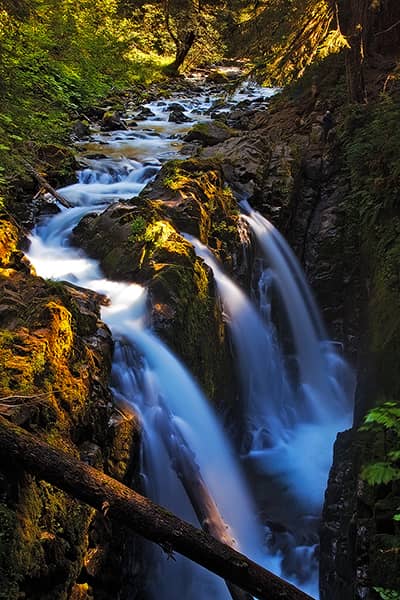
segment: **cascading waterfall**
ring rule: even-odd
[[[200,389],[179,361],[146,327],[146,293],[140,286],[109,281],[104,278],[97,262],[87,258],[81,250],[70,246],[68,239],[73,229],[87,213],[103,211],[112,201],[137,195],[160,168],[162,160],[177,152],[180,143],[172,136],[183,127],[168,123],[165,106],[160,120],[161,108],[151,105],[156,115],[150,120],[159,133],[155,136],[145,132],[117,132],[110,136],[98,136],[96,142],[108,145],[89,149],[108,153],[107,157],[87,159],[88,166],[80,172],[78,183],[59,190],[73,206],[69,209],[62,208],[58,214],[44,219],[34,230],[28,255],[40,276],[66,281],[107,295],[111,303],[102,309],[102,317],[111,329],[115,343],[112,376],[112,385],[116,399],[133,405],[141,417],[143,426],[143,478],[148,495],[183,518],[198,525],[198,520],[172,464],[162,437],[163,430],[175,432],[175,444],[184,445],[206,485],[240,550],[273,570],[275,562],[273,556],[269,562],[262,551],[262,532],[256,520],[256,510],[237,466],[229,443]],[[223,581],[183,557],[178,557],[176,561],[167,560],[160,549],[152,548],[154,567],[149,577],[148,594],[158,600],[172,600],[179,596],[198,600],[208,599],[227,600],[230,596]],[[118,159],[115,152],[122,147],[128,158]]]
[[[288,379],[282,354],[278,345],[274,328],[265,324],[261,316],[242,290],[224,273],[219,263],[209,249],[193,236],[185,234],[185,238],[194,246],[197,255],[203,259],[213,272],[233,339],[238,362],[242,391],[241,396],[244,405],[242,415],[247,422],[245,428],[246,434],[243,444],[243,451],[258,450],[275,445],[294,416],[290,414],[291,404],[289,398],[292,392]]]
[[[351,424],[352,376],[347,366],[329,344],[316,306],[301,269],[286,242],[273,226],[247,206],[250,216],[246,218],[262,245],[269,268],[262,272],[259,286],[260,306],[258,311],[239,287],[231,281],[209,249],[192,236],[184,235],[194,246],[196,252],[212,269],[227,318],[237,355],[242,384],[243,417],[246,423],[245,442],[247,449],[243,457],[251,471],[255,473],[257,481],[256,492],[269,520],[286,525],[280,533],[275,532],[271,546],[282,555],[279,575],[288,577],[311,593],[317,595],[317,563],[315,548],[318,542],[318,523],[331,460],[332,446],[337,433]],[[276,286],[286,306],[298,352],[300,381],[296,383],[288,373],[270,316],[270,286]],[[262,490],[262,481],[268,489],[267,495]],[[316,412],[314,403],[319,403],[322,408]]]
[[[269,225],[248,207],[246,219],[264,250],[269,267],[260,281],[260,310],[256,309],[245,295],[223,272],[211,253],[193,240],[196,250],[213,269],[232,333],[242,382],[242,395],[247,434],[242,453],[263,517],[271,523],[282,524],[281,533],[274,532],[275,547],[271,553],[263,548],[261,531],[254,517],[256,512],[232,453],[230,446],[200,389],[177,359],[147,328],[145,290],[134,284],[117,283],[104,279],[97,262],[86,257],[82,251],[69,245],[68,238],[82,217],[91,212],[99,213],[114,201],[136,197],[158,171],[164,160],[178,157],[182,143],[178,137],[192,125],[168,122],[169,106],[173,100],[147,104],[154,116],[138,121],[135,129],[94,135],[85,148],[88,153],[77,183],[60,190],[73,207],[43,220],[32,234],[29,256],[39,275],[73,283],[107,295],[112,303],[102,309],[102,317],[111,329],[115,343],[111,386],[117,400],[134,406],[143,423],[143,454],[142,475],[147,495],[192,523],[198,524],[198,519],[171,461],[171,451],[186,452],[204,480],[241,550],[271,570],[288,578],[317,597],[314,548],[317,538],[317,524],[334,435],[348,423],[343,416],[343,386],[339,376],[347,371],[328,343],[311,295],[301,273],[283,240],[271,232]],[[174,600],[178,598],[226,600],[230,597],[223,581],[182,557],[168,561],[161,550],[152,546],[147,594],[158,600]],[[299,378],[296,383],[291,380],[270,314],[269,292],[272,286],[277,288],[285,304],[297,353]],[[202,95],[195,99],[178,99],[188,117],[194,121],[208,119],[200,114],[211,108],[214,97]],[[247,90],[241,89],[236,99],[244,99]]]

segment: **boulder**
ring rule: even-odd
[[[108,131],[112,131],[119,130],[123,128],[123,124],[121,120],[121,113],[118,111],[110,111],[105,112],[102,117],[100,125],[103,130]]]
[[[218,120],[213,122],[199,123],[194,126],[184,138],[184,141],[189,142],[196,141],[200,142],[204,146],[213,146],[221,143],[236,135],[237,132]]]
[[[191,119],[185,115],[181,110],[176,109],[172,111],[171,110],[168,120],[175,123],[180,124],[191,121]]]
[[[78,120],[73,123],[71,134],[74,139],[79,140],[87,138],[90,136],[90,129],[88,121],[84,120]]]
[[[136,119],[141,120],[145,120],[151,117],[155,117],[155,114],[152,110],[145,106],[141,106],[140,108],[139,106],[139,111],[136,115]]]
[[[224,72],[217,70],[215,71],[211,71],[205,80],[209,83],[218,84],[225,84],[229,83],[231,79]]]

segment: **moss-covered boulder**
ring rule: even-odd
[[[99,216],[91,215],[85,217],[74,231],[75,243],[100,260],[102,268],[108,277],[141,283],[147,286],[152,307],[152,319],[156,331],[185,362],[202,384],[207,394],[216,401],[227,400],[231,393],[233,383],[225,328],[211,272],[201,259],[197,258],[191,245],[180,233],[190,233],[211,246],[228,267],[240,263],[241,247],[237,228],[238,212],[231,191],[225,187],[221,166],[207,161],[190,160],[168,162],[161,170],[154,183],[145,190],[141,196],[128,203],[116,203]]]
[[[2,218],[0,225],[0,413],[31,431],[52,445],[87,461],[121,479],[132,472],[130,463],[138,447],[139,424],[130,416],[117,423],[121,415],[114,408],[108,387],[112,347],[110,334],[99,319],[99,296],[65,284],[48,282],[31,274],[19,248],[20,234],[14,224]],[[89,578],[85,565],[91,554],[104,552],[109,548],[113,525],[105,526],[94,519],[96,512],[46,483],[37,480],[11,465],[0,465],[0,599],[15,600],[26,597],[35,600],[64,600],[77,592],[76,584],[79,579],[81,597],[89,598],[92,590],[101,592],[102,582],[98,571],[92,571]],[[102,578],[108,570],[105,555],[99,570]],[[121,566],[116,560],[114,577],[121,577]],[[116,539],[122,540],[123,536],[119,530]]]

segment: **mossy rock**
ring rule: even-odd
[[[108,388],[111,364],[111,337],[99,320],[101,298],[97,295],[63,283],[47,282],[26,272],[15,264],[16,268],[0,270],[0,382],[3,401],[0,410],[3,415],[33,432],[53,446],[78,457],[90,445],[99,449],[97,468],[108,468],[115,460],[113,447],[125,448],[119,452],[117,476],[123,478],[131,467],[129,455],[137,456],[139,430],[136,421],[129,431],[114,430],[111,443],[110,420],[114,413]],[[26,597],[36,600],[66,600],[78,580],[88,549],[88,529],[93,526],[94,511],[44,482],[40,482],[15,468],[9,471],[5,466],[0,473],[0,598],[15,600]],[[11,228],[4,228],[2,262],[9,264],[17,245],[18,234]],[[97,578],[93,574],[88,585],[88,595]],[[97,543],[102,544],[105,533],[97,532]],[[114,561],[118,578],[118,561]]]
[[[235,130],[229,127],[221,121],[215,120],[211,122],[205,122],[196,124],[183,139],[187,142],[197,141],[204,146],[213,146],[223,142],[238,134]]]
[[[241,246],[237,228],[238,210],[232,192],[225,186],[221,166],[215,162],[191,159],[184,161],[179,160],[166,163],[152,184],[146,188],[139,198],[114,204],[99,216],[91,215],[85,217],[74,231],[75,242],[100,261],[105,274],[113,279],[137,282],[148,287],[153,310],[153,323],[156,331],[184,361],[196,375],[211,398],[221,400],[230,394],[231,382],[229,351],[219,302],[215,294],[212,272],[195,255],[193,248],[179,232],[194,234],[204,243],[210,244],[227,266],[237,261]],[[207,322],[207,331],[202,330]]]

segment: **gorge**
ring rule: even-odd
[[[292,331],[283,333],[294,347],[292,357],[285,356],[271,317],[265,323],[256,306],[220,271],[210,251],[191,238],[186,238],[214,272],[237,358],[232,368],[242,373],[239,405],[244,407],[238,417],[242,431],[241,451],[235,453],[208,403],[184,367],[147,328],[149,324],[145,289],[133,283],[122,283],[104,279],[96,261],[87,258],[69,243],[71,232],[87,213],[92,220],[116,199],[136,197],[165,161],[179,154],[179,140],[192,124],[176,125],[168,120],[171,114],[170,105],[181,104],[187,118],[208,123],[207,111],[213,104],[221,102],[221,96],[205,87],[204,98],[176,97],[143,106],[153,116],[138,122],[135,128],[94,136],[97,155],[104,154],[104,158],[84,158],[87,165],[79,174],[79,182],[59,191],[73,207],[43,220],[33,232],[28,257],[39,276],[66,281],[106,296],[111,304],[102,309],[102,319],[110,327],[115,345],[112,373],[112,390],[115,398],[133,406],[142,423],[143,437],[141,474],[145,493],[158,503],[196,525],[196,517],[179,481],[181,477],[175,465],[185,444],[188,457],[181,460],[194,463],[242,552],[318,597],[318,562],[316,556],[321,509],[336,433],[351,425],[352,378],[339,354],[330,346],[310,291],[290,250],[266,220],[246,206],[249,215],[242,218],[258,236],[270,274],[272,290],[266,289],[260,301],[266,303],[266,294],[278,293]],[[187,560],[167,561],[160,552],[153,573],[149,571],[149,597],[171,599],[178,594],[201,600],[206,595],[218,598],[230,597],[222,584],[196,569]],[[248,97],[244,86],[238,93],[241,101],[257,97],[264,91],[252,86]],[[244,465],[250,480],[251,492],[240,473]],[[256,523],[261,506],[269,523]],[[296,375],[288,372],[289,357]],[[92,152],[93,141],[89,140],[87,147]],[[171,235],[161,230],[160,237]]]
[[[229,570],[216,570],[225,580],[177,553],[171,545],[127,525],[109,499],[96,502],[58,478],[9,453],[6,436],[23,446],[24,430],[31,444],[49,448],[84,469],[131,494],[133,490],[198,528],[194,536],[210,535],[249,557],[230,559],[236,571],[252,560],[278,576],[278,597],[302,597],[291,585],[320,600],[396,600],[400,597],[399,378],[400,319],[399,168],[400,163],[399,10],[397,0],[274,0],[221,2],[189,0],[152,1],[78,0],[3,0],[0,7],[0,561],[0,600],[206,600],[249,600],[251,596],[231,583]]]

